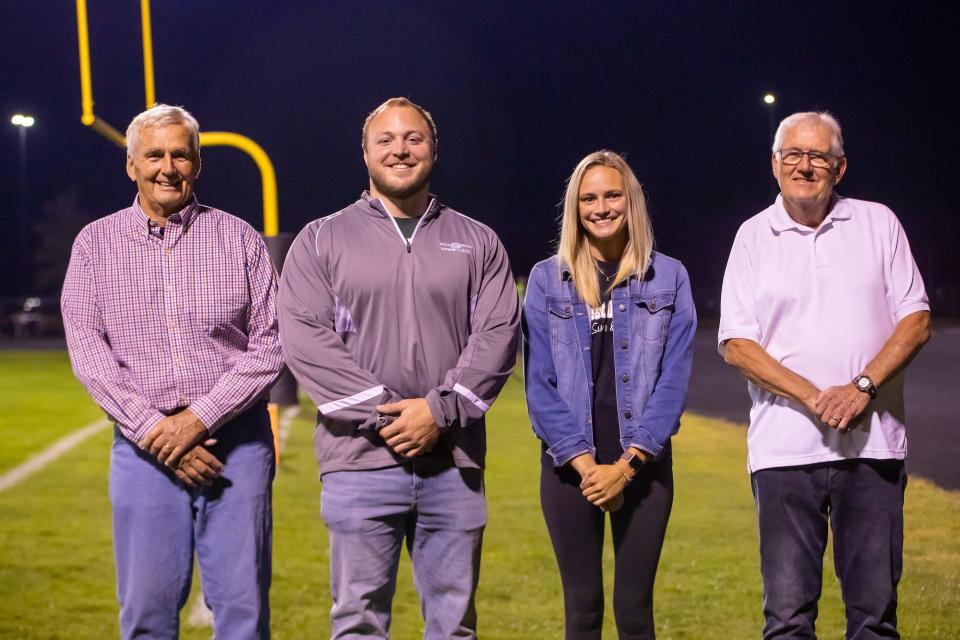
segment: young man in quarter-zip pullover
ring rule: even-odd
[[[374,110],[363,125],[362,146],[371,188],[349,207],[309,224],[296,238],[284,266],[280,294],[280,328],[287,364],[319,408],[315,445],[322,482],[321,510],[331,541],[332,638],[363,636],[387,638],[399,556],[406,537],[425,620],[424,638],[476,637],[475,601],[482,534],[486,521],[482,472],[485,450],[484,415],[514,368],[519,322],[518,296],[505,250],[493,230],[439,203],[429,192],[429,179],[437,154],[437,130],[428,111],[404,98],[391,98]]]

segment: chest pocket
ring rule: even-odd
[[[665,339],[670,321],[675,308],[676,291],[661,291],[653,293],[646,293],[636,294],[633,298],[636,308],[637,331],[645,340],[661,342]]]
[[[565,299],[548,297],[547,302],[551,341],[556,344],[573,344],[576,340],[576,332],[571,301]]]

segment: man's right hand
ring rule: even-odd
[[[189,488],[193,488],[209,486],[221,475],[224,464],[202,445],[196,445],[181,457],[174,471],[175,475]],[[203,444],[210,445],[217,441],[209,440]]]

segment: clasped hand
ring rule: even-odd
[[[859,424],[859,419],[871,399],[869,395],[861,391],[852,383],[830,387],[820,392],[815,401],[814,411],[821,422],[836,430],[840,433],[847,433]]]
[[[389,447],[399,455],[410,458],[427,453],[433,449],[440,437],[439,426],[435,423],[427,401],[423,398],[413,398],[376,406],[377,411],[383,414],[397,417],[391,424],[379,430],[380,435]]]
[[[591,503],[605,511],[615,512],[623,505],[623,497],[622,493],[627,484],[627,480],[616,464],[597,464],[583,472],[580,487],[583,495]]]
[[[174,474],[188,487],[208,486],[222,473],[223,464],[205,448],[216,443],[216,439],[207,439],[200,445],[200,441],[207,435],[207,428],[191,410],[187,409],[166,417],[156,424],[138,445],[153,455],[163,464],[173,470]]]

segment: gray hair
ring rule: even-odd
[[[190,130],[192,150],[198,154],[200,148],[199,137],[199,124],[192,114],[182,107],[163,104],[157,104],[136,116],[129,125],[126,131],[126,152],[128,158],[132,158],[139,141],[140,134],[144,128],[155,128],[178,124],[186,127]]]
[[[844,150],[842,133],[840,125],[836,118],[827,111],[809,112],[795,113],[783,119],[778,126],[772,145],[772,152],[776,153],[782,149],[783,139],[787,131],[803,122],[810,121],[818,121],[831,131],[832,138],[831,143],[831,153],[839,157],[844,156]]]

